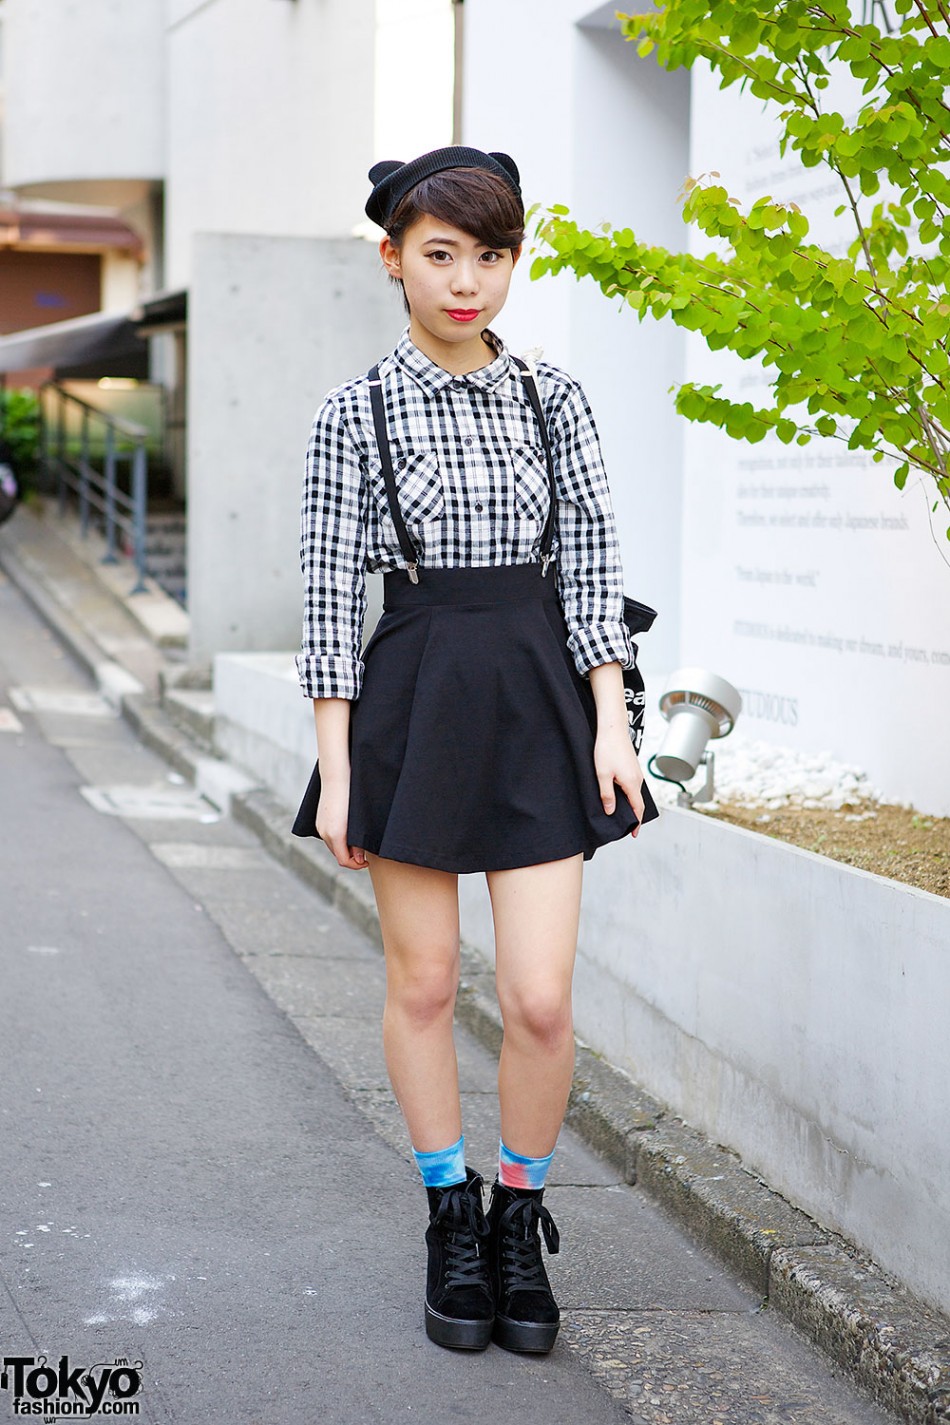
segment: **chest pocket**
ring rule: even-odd
[[[544,451],[531,446],[519,446],[513,450],[513,465],[515,476],[515,512],[518,518],[542,523],[546,518],[550,502],[549,479]]]
[[[393,451],[393,464],[400,510],[409,531],[431,521],[443,519],[445,512],[445,493],[438,458],[434,452],[428,450],[404,458]],[[390,507],[381,466],[377,460],[371,460],[370,475],[374,498],[388,529],[394,529]]]

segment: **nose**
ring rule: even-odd
[[[460,294],[467,293],[474,293],[478,288],[478,281],[477,266],[473,260],[463,256],[458,259],[453,267],[452,286],[452,291]]]

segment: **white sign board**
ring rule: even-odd
[[[711,667],[743,690],[745,734],[813,752],[825,750],[865,771],[886,798],[935,814],[950,815],[950,740],[946,733],[950,691],[950,547],[942,505],[931,521],[932,485],[912,475],[903,494],[894,488],[891,469],[831,438],[788,447],[773,439],[754,445],[732,440],[712,427],[689,425],[686,438],[682,661]],[[693,73],[691,175],[717,170],[725,187],[747,207],[762,194],[798,203],[811,223],[812,239],[843,252],[851,236],[844,219],[832,218],[843,196],[835,176],[826,168],[804,169],[794,156],[779,157],[777,123],[754,97],[718,89],[714,78],[697,66]],[[757,404],[770,404],[762,372],[728,353],[711,353],[699,337],[689,338],[687,379],[723,385],[723,394]]]

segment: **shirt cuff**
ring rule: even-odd
[[[625,623],[618,621],[593,626],[578,630],[569,636],[568,645],[578,671],[582,676],[586,676],[592,668],[614,662],[620,663],[623,668],[633,668],[635,659],[631,637]]]
[[[310,698],[340,698],[353,701],[358,698],[361,690],[364,666],[361,661],[355,661],[339,656],[320,656],[301,653],[296,656],[296,665],[303,696]]]

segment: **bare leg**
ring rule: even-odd
[[[381,924],[387,972],[387,995],[383,1021],[383,1039],[387,1066],[393,1089],[406,1121],[412,1145],[419,1152],[436,1151],[456,1142],[462,1132],[457,1063],[453,1037],[453,1015],[459,977],[459,923],[457,875],[367,855]]]
[[[504,1026],[504,1038],[499,1067],[499,1090],[502,1138],[509,1149],[527,1156],[542,1157],[553,1151],[566,1108],[574,1066],[574,1048],[571,991],[579,918],[583,860],[580,855],[562,861],[488,874],[496,941],[496,982]]]

